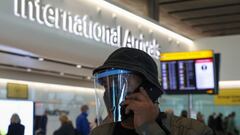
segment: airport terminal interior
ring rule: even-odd
[[[152,57],[157,65],[158,71],[158,79],[164,93],[158,100],[160,111],[183,117],[187,117],[198,120],[210,127],[213,122],[215,126],[220,122],[223,133],[218,135],[239,135],[240,127],[240,43],[240,0],[235,0],[0,0],[0,135],[7,135],[12,115],[17,114],[25,128],[25,135],[52,135],[61,125],[59,118],[63,114],[71,120],[74,128],[76,128],[76,121],[84,106],[88,105],[88,122],[91,130],[100,124],[97,113],[101,112],[103,119],[108,115],[107,108],[103,105],[101,111],[96,96],[104,97],[104,89],[95,89],[93,70],[104,62],[113,51],[123,47],[134,48],[144,51]],[[233,126],[235,133],[228,133],[229,126]]]

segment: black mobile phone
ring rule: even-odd
[[[136,93],[140,91],[140,87],[143,87],[146,91],[146,92],[150,98],[150,99],[154,99],[155,98],[154,95],[153,95],[149,92],[153,91],[154,87],[154,86],[149,83],[145,81],[143,81],[134,91],[133,93]],[[129,117],[133,117],[134,113],[135,112],[131,111],[127,114],[125,114],[125,111],[127,106],[126,105],[122,105],[124,106],[121,106],[121,111],[120,109],[121,113],[121,120],[124,120],[128,118]]]

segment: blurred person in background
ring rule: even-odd
[[[88,105],[84,105],[79,109],[81,110],[81,114],[79,114],[76,120],[76,130],[77,134],[84,135],[89,135],[90,131],[90,124],[87,118],[88,117],[88,113],[89,109]]]
[[[60,128],[55,131],[54,131],[53,135],[75,135],[74,126],[73,128],[72,120],[71,122],[66,114],[61,114],[59,118],[59,120],[61,124]]]
[[[224,135],[223,122],[222,117],[223,117],[222,113],[219,113],[219,114],[216,119],[215,122],[216,123],[215,130],[217,135]]]
[[[200,112],[198,112],[196,116],[197,121],[201,122],[201,123],[205,124],[204,119],[204,115]]]
[[[174,115],[174,113],[173,109],[169,108],[165,110],[165,113],[170,115]]]
[[[225,116],[227,117],[224,117],[223,121],[223,125],[224,133],[227,134],[227,129],[229,117],[229,115]]]
[[[181,115],[181,117],[188,118],[188,112],[186,110],[182,110]]]
[[[35,131],[35,135],[45,135],[45,132],[40,129],[39,129]]]
[[[208,125],[214,132],[215,130],[216,122],[215,121],[216,117],[215,119],[216,115],[215,111],[214,113],[213,111],[212,116],[211,114],[208,118]]]
[[[40,127],[44,134],[42,135],[46,135],[47,131],[47,121],[48,123],[47,111],[45,111],[43,116],[41,118],[40,123]]]
[[[235,112],[233,112],[229,115],[227,129],[227,134],[230,135],[238,135],[239,133],[239,132],[236,126],[235,121],[235,114],[236,116]]]
[[[41,133],[41,135],[46,135],[47,131],[47,124],[48,120],[47,111],[46,109],[43,114],[44,115],[38,115],[34,117],[34,128],[35,134],[37,134]]]
[[[131,48],[120,48],[113,52],[107,59],[102,66],[96,68],[93,72],[96,90],[105,90],[102,98],[100,94],[96,94],[97,110],[101,111],[102,109],[97,107],[104,107],[98,99],[104,98],[108,99],[106,106],[108,111],[112,114],[112,120],[107,123],[101,125],[92,130],[91,135],[171,135],[212,135],[212,130],[203,124],[195,120],[166,114],[166,113],[160,111],[157,101],[163,92],[159,83],[157,66],[153,59],[146,53],[140,50]]]
[[[10,122],[10,126],[9,124],[7,135],[24,135],[24,131],[25,129],[24,125],[21,124],[21,122],[20,118],[18,114],[14,113],[11,117]]]

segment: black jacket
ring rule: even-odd
[[[75,135],[75,131],[73,125],[70,123],[66,123],[62,125],[59,129],[55,131],[53,135]]]
[[[24,135],[24,132],[25,128],[22,124],[18,123],[16,124],[15,122],[14,124],[10,124],[8,128],[8,132],[7,135]]]

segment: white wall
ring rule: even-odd
[[[72,86],[81,87],[93,88],[93,86],[94,86],[92,81],[84,81],[84,80],[68,78],[63,76],[53,76],[45,74],[41,74],[30,72],[19,71],[0,68],[0,78],[8,79],[19,80],[27,81],[38,82],[46,83],[57,84]]]
[[[208,49],[212,49],[216,52],[217,52],[221,53],[221,57],[220,74],[220,79],[221,81],[230,80],[240,80],[240,70],[239,72],[240,66],[240,42],[240,35],[236,35],[238,36],[227,36],[211,38],[206,38],[197,40],[193,43],[195,43],[195,48],[192,49],[195,50]]]

